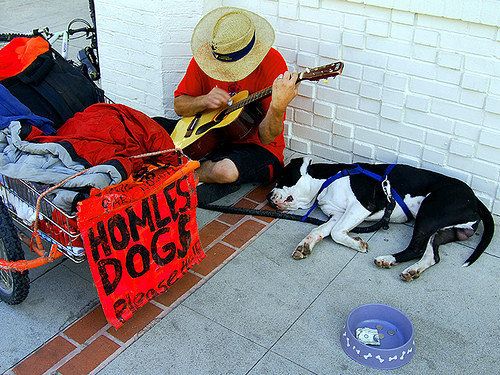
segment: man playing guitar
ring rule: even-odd
[[[247,90],[252,93],[272,85],[272,96],[260,101],[265,114],[263,120],[245,138],[218,148],[202,160],[197,175],[201,182],[222,184],[250,182],[269,182],[280,172],[284,162],[284,122],[286,107],[297,94],[297,74],[288,72],[286,63],[280,53],[271,47],[274,41],[274,32],[271,25],[263,18],[251,12],[242,9],[230,7],[222,7],[214,10],[204,16],[194,29],[191,44],[193,55],[184,77],[174,93],[174,110],[180,117],[192,116],[201,112],[226,107],[232,103],[231,96],[243,90]]]

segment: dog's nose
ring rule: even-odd
[[[276,209],[278,208],[276,204],[274,203],[273,199],[272,199],[274,195],[272,191],[271,192],[267,194],[266,198],[271,207],[275,208]]]

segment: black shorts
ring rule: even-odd
[[[238,183],[256,182],[263,183],[267,183],[272,181],[281,173],[282,165],[276,156],[266,149],[260,146],[253,144],[230,144],[216,150],[207,156],[205,159],[215,162],[225,159],[230,159],[237,167],[239,175]]]
[[[156,121],[159,124],[166,130],[169,135],[172,134],[173,131],[176,125],[179,120],[170,119],[163,117],[152,117],[152,119]]]
[[[214,151],[201,161],[208,160],[215,162],[225,159],[230,159],[237,167],[239,174],[239,178],[237,183],[243,183],[252,182],[267,183],[272,181],[281,173],[282,165],[275,155],[263,147],[253,144],[231,144],[222,147]],[[174,120],[161,117],[152,117],[158,123],[170,134],[171,134],[178,120]]]

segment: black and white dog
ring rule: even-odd
[[[471,188],[462,181],[434,172],[400,164],[394,166],[388,177],[391,186],[404,201],[415,220],[414,230],[410,243],[403,251],[390,255],[380,256],[375,259],[375,263],[378,267],[387,268],[402,262],[419,259],[416,263],[405,269],[400,276],[405,281],[416,279],[426,269],[439,262],[438,246],[449,242],[466,240],[474,234],[481,219],[484,226],[484,232],[478,245],[463,266],[467,266],[475,262],[492,240],[494,229],[494,223],[491,213],[475,195]],[[292,160],[285,168],[275,187],[268,196],[269,203],[280,210],[293,210],[301,208],[308,208],[317,200],[319,207],[330,218],[327,222],[312,230],[308,236],[301,241],[293,253],[293,259],[301,259],[309,255],[316,244],[330,234],[334,241],[361,252],[367,252],[368,244],[359,237],[350,237],[349,232],[364,221],[377,221],[382,218],[388,200],[380,182],[364,174],[347,175],[336,180],[319,192],[326,179],[343,170],[350,170],[358,166],[379,175],[383,175],[389,164],[312,164],[312,160],[306,157]],[[390,216],[390,222],[401,223],[407,221],[407,216],[398,203]]]

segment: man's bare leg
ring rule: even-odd
[[[207,161],[202,162],[200,167],[195,172],[196,176],[198,177],[200,182],[225,184],[226,183],[232,183],[237,181],[239,177],[239,173],[237,168],[233,161],[229,159],[223,159],[217,162]]]

